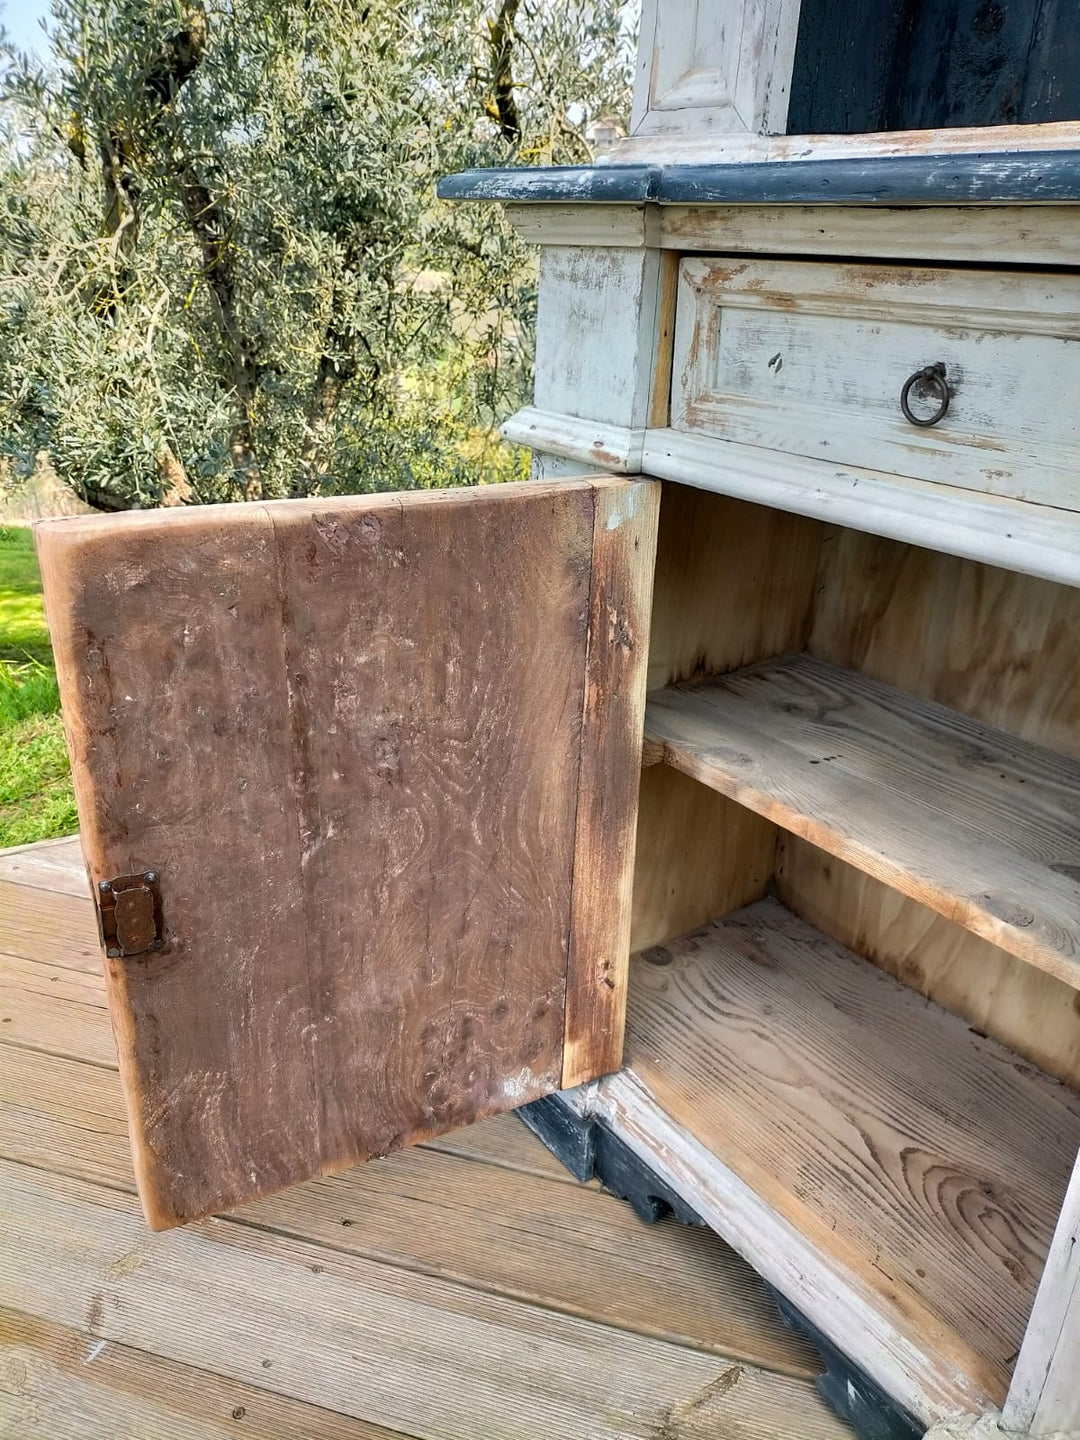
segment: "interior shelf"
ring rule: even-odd
[[[1080,1097],[831,940],[773,900],[765,900],[633,961],[625,1071],[600,1083],[598,1107],[615,1124],[721,1233],[862,1366],[902,1394],[904,1384],[940,1397],[940,1413],[957,1404],[1001,1404],[1080,1141]],[[778,1224],[799,1243],[782,1243]]]
[[[773,659],[697,685],[671,687],[650,695],[646,720],[646,759],[668,763],[1014,954],[1080,989],[1080,762],[1021,740],[948,708],[804,654]]]

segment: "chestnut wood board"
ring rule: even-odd
[[[666,762],[1074,987],[1080,987],[1080,762],[1027,742],[928,700],[803,654],[765,662],[695,687],[672,687],[650,696],[646,726],[649,741],[663,743]]]
[[[658,485],[606,478],[48,521],[36,533],[91,883],[150,870],[159,874],[166,941],[162,950],[107,960],[109,995],[130,1114],[139,1190],[150,1225],[164,1228],[506,1110],[561,1087],[567,1043],[576,1080],[618,1064],[628,932],[619,908],[596,903],[598,874],[617,892],[631,868]]]
[[[671,1118],[758,1196],[769,1213],[794,1228],[830,1271],[846,1272],[873,1295],[876,1314],[967,1377],[971,1390],[998,1405],[1003,1399],[1080,1141],[1079,1097],[767,899],[664,947],[645,952],[634,964],[628,1025],[627,1069]],[[846,1316],[809,1313],[840,1341]]]

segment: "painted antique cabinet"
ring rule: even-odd
[[[582,1177],[598,1174],[641,1210],[709,1225],[749,1261],[829,1361],[822,1391],[865,1440],[904,1440],[957,1417],[995,1415],[1009,1434],[1080,1434],[1080,260],[1080,20],[1069,2],[646,0],[631,135],[596,167],[472,172],[443,182],[446,199],[499,204],[541,254],[535,395],[504,432],[535,451],[534,481],[518,486],[54,521],[37,530],[89,873],[95,894],[141,1195],[150,1224],[164,1228],[516,1106]]]
[[[595,1169],[615,1137],[644,1168],[615,1186],[706,1222],[755,1265],[796,1320],[839,1353],[826,1393],[863,1435],[910,1436],[949,1416],[1003,1411],[1006,1429],[1036,1435],[1080,1431],[1080,699],[1080,15],[1070,5],[826,5],[816,0],[645,4],[631,135],[595,168],[480,172],[447,179],[445,197],[501,203],[520,233],[541,248],[535,400],[503,432],[534,449],[538,476],[646,473],[662,482],[633,895],[626,1055],[619,1073],[530,1109],[532,1121],[571,1162]]]

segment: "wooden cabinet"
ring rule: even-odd
[[[541,254],[535,395],[504,432],[534,450],[537,480],[520,487],[49,523],[38,531],[90,874],[96,890],[142,1192],[152,1224],[172,1223],[551,1093],[562,1124],[619,1139],[677,1214],[701,1217],[756,1267],[791,1311],[852,1368],[829,1398],[870,1437],[884,1405],[904,1437],[954,1416],[999,1413],[1014,1433],[1080,1432],[1080,466],[1080,125],[1074,122],[890,136],[777,134],[798,60],[798,4],[658,4],[647,9],[634,132],[612,164],[578,170],[482,172],[447,180],[446,197],[499,202]]]
[[[1080,129],[1071,90],[1044,86],[1047,124],[964,129],[962,92],[951,89],[936,133],[784,135],[788,96],[817,114],[799,5],[661,3],[647,8],[632,134],[595,170],[467,173],[443,185],[449,199],[501,200],[520,234],[540,247],[539,331],[534,402],[505,423],[506,435],[533,448],[538,476],[641,472],[662,479],[633,895],[626,1049],[621,1071],[561,1096],[562,1114],[625,1142],[659,1194],[702,1218],[753,1264],[796,1315],[853,1367],[826,1391],[863,1436],[913,1436],[954,1416],[1001,1415],[1010,1434],[1080,1434],[1080,1288],[1080,664]],[[978,36],[969,7],[944,5],[956,20],[955,73],[971,76]],[[1010,55],[1008,73],[1025,72],[1064,10],[1047,5],[1031,56]],[[929,57],[901,54],[904,97]],[[997,54],[1020,15],[995,11]]]

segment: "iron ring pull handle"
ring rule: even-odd
[[[948,412],[951,396],[950,390],[946,377],[946,366],[939,362],[914,372],[906,381],[900,394],[900,405],[905,418],[913,425],[922,428],[929,428],[939,423]],[[909,402],[909,397],[913,387],[920,383],[929,388],[938,398],[937,408],[929,417],[921,418],[912,412]]]

